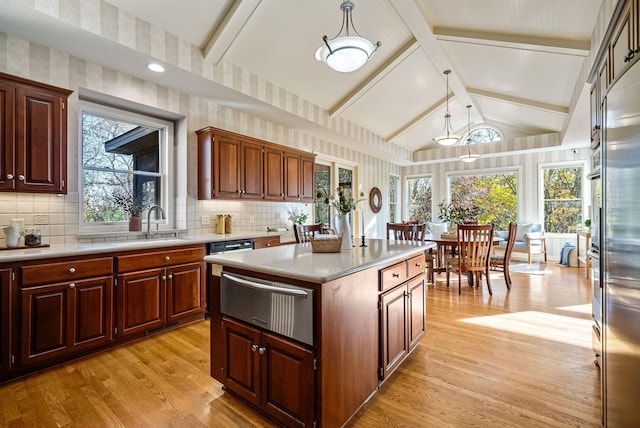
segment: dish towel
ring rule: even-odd
[[[566,242],[561,250],[559,263],[560,265],[569,266],[569,258],[570,252],[571,250],[576,248],[576,246],[570,242]]]

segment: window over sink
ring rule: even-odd
[[[146,222],[148,210],[152,205],[160,205],[164,210],[168,218],[161,220],[156,209],[152,214],[154,221],[159,221],[159,229],[168,228],[172,223],[171,215],[173,211],[169,205],[172,200],[170,178],[173,168],[169,158],[169,148],[172,147],[173,123],[153,117],[82,101],[80,116],[81,141],[80,160],[80,181],[79,192],[82,199],[80,218],[80,232],[105,232],[128,231],[129,217],[139,215]]]

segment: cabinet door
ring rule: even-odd
[[[11,307],[10,303],[11,287],[11,269],[0,269],[0,378],[9,371],[11,359],[10,333]]]
[[[292,153],[285,153],[284,158],[284,172],[285,200],[290,201],[299,201],[301,198],[302,191],[300,187],[301,182],[300,177],[301,163],[301,159],[299,155]]]
[[[264,163],[265,167],[264,174],[264,179],[265,199],[270,200],[284,200],[284,186],[283,177],[284,155],[283,151],[278,149],[267,147],[264,154]]]
[[[286,426],[312,426],[314,418],[315,389],[314,372],[314,356],[310,349],[288,341],[267,333],[262,333],[262,348],[264,353],[260,354],[264,385],[262,389],[263,393],[262,401],[264,410],[277,420]]]
[[[112,340],[113,330],[113,322],[112,317],[113,311],[112,298],[113,276],[105,276],[76,282],[73,292],[73,318],[74,322],[73,329],[72,344],[75,349],[97,346]]]
[[[300,178],[301,182],[300,186],[301,190],[301,200],[307,202],[315,200],[315,158],[302,156],[301,159],[301,169]]]
[[[241,178],[241,192],[242,198],[249,199],[263,199],[263,147],[262,145],[243,142],[241,147],[242,151],[242,162],[240,170]]]
[[[409,328],[409,349],[413,349],[424,335],[426,327],[426,297],[424,281],[425,276],[423,274],[413,279],[408,283],[409,311],[409,320],[408,324]]]
[[[240,181],[241,143],[239,140],[233,139],[226,136],[214,135],[214,196],[218,198],[241,198],[241,193]]]
[[[611,60],[610,69],[610,73],[611,81],[615,81],[633,61],[624,61],[627,57],[628,52],[635,50],[635,38],[633,14],[634,9],[633,2],[629,0],[614,30],[610,45],[610,56]]]
[[[0,81],[0,190],[9,190],[14,188],[15,180],[11,177],[15,176],[15,164],[14,143],[15,145],[14,135],[15,89],[13,85]]]
[[[259,405],[260,389],[260,376],[259,365],[260,361],[258,349],[260,345],[260,331],[228,319],[224,317],[223,322],[224,352],[226,357],[222,383],[230,390],[254,405]]]
[[[16,179],[15,189],[19,191],[55,193],[66,193],[67,156],[66,151],[66,112],[62,110],[66,104],[66,97],[37,88],[19,85],[16,94]]]
[[[21,306],[20,322],[21,328],[21,342],[20,363],[24,365],[39,362],[69,352],[70,337],[72,333],[72,316],[70,309],[71,288],[69,282],[23,289],[20,290]]]
[[[185,317],[205,312],[205,298],[204,277],[205,267],[203,262],[172,267],[167,269],[167,323],[173,322]]]
[[[382,377],[385,378],[400,364],[409,351],[407,324],[407,318],[406,285],[402,285],[386,293],[381,296],[381,344],[382,366]]]
[[[117,279],[117,336],[123,336],[162,327],[165,319],[166,301],[165,290],[164,269],[152,269],[148,270],[119,275]]]

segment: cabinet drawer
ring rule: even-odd
[[[380,291],[384,291],[389,289],[400,283],[404,282],[407,278],[407,265],[405,261],[395,264],[380,271]]]
[[[47,263],[21,267],[21,285],[26,286],[47,283],[74,281],[78,279],[85,278],[108,275],[113,274],[113,260],[110,256],[104,258],[68,261],[56,263]]]
[[[420,255],[407,260],[408,278],[411,278],[421,273],[424,273],[426,266],[426,259],[424,253]]]
[[[117,269],[120,273],[129,271],[163,267],[192,262],[197,261],[202,261],[205,255],[205,250],[204,246],[194,246],[190,247],[177,249],[166,249],[158,251],[140,253],[136,254],[119,256],[116,257],[117,265]]]
[[[253,239],[253,249],[267,248],[279,246],[280,244],[280,239],[279,235],[274,237],[259,238]]]

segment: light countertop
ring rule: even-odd
[[[311,244],[306,243],[255,250],[251,252],[240,252],[206,256],[205,261],[215,264],[232,267],[248,269],[254,271],[317,283],[323,283],[375,266],[415,254],[420,250],[426,250],[437,247],[434,243],[424,243],[401,241],[390,241],[383,239],[366,239],[367,247],[363,248],[357,246],[350,250],[343,250],[339,253],[312,253]]]
[[[253,231],[229,234],[209,234],[176,238],[143,239],[133,240],[120,240],[111,242],[89,243],[72,243],[42,247],[9,249],[0,251],[0,263],[6,263],[40,259],[47,259],[56,257],[77,256],[135,250],[140,250],[167,247],[172,247],[240,239],[249,239],[281,235],[279,232],[265,232]]]

